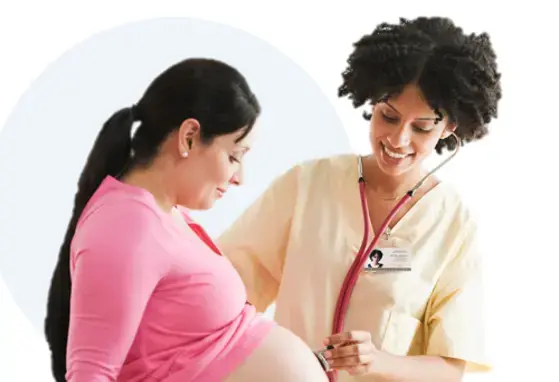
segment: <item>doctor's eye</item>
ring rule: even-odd
[[[423,127],[415,126],[414,127],[413,126],[414,130],[415,131],[421,133],[430,133],[431,131],[431,129]]]
[[[384,113],[381,113],[383,119],[387,122],[393,124],[398,123],[399,119],[396,117],[392,117]]]

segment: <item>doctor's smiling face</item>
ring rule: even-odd
[[[402,92],[377,103],[373,106],[370,124],[370,138],[373,150],[380,169],[386,174],[395,176],[403,174],[420,165],[434,151],[439,140],[447,138],[454,129],[454,125],[448,123],[448,118],[443,114],[443,119],[438,121],[439,117],[424,99],[420,89],[414,85],[405,86]]]

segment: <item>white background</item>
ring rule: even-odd
[[[465,150],[441,175],[457,186],[478,215],[487,252],[486,273],[489,349],[496,368],[490,375],[468,377],[465,381],[508,381],[515,377],[546,381],[557,380],[556,366],[559,316],[557,312],[559,283],[555,224],[550,220],[559,212],[552,182],[556,173],[558,132],[556,94],[558,82],[553,54],[557,36],[550,6],[538,1],[503,7],[489,1],[401,1],[397,2],[348,1],[344,7],[339,0],[336,6],[319,5],[304,1],[261,2],[253,1],[120,1],[108,7],[108,1],[46,2],[23,0],[18,2],[4,2],[0,7],[0,122],[4,122],[26,88],[59,55],[97,32],[132,21],[161,16],[179,16],[198,17],[231,25],[248,31],[272,43],[300,64],[313,76],[336,107],[356,150],[367,151],[366,135],[359,112],[353,111],[348,101],[336,99],[336,89],[352,42],[382,21],[396,21],[398,16],[442,15],[451,17],[468,31],[486,30],[490,33],[499,57],[499,68],[503,74],[504,97],[500,109],[500,117],[492,126],[492,134],[488,139]],[[0,283],[0,381],[50,381],[49,360],[42,334],[35,329],[18,308],[4,283]],[[38,196],[34,204],[49,203]],[[0,178],[0,187],[15,187],[4,183]]]

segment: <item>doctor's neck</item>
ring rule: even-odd
[[[422,166],[418,165],[404,172],[396,174],[391,174],[382,170],[373,154],[363,157],[363,173],[365,180],[368,189],[376,194],[380,198],[389,200],[401,198],[408,191],[428,173]]]

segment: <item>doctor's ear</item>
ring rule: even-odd
[[[442,134],[440,139],[443,140],[447,138],[455,132],[457,125],[454,123],[449,123],[445,128]]]

